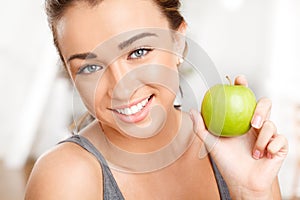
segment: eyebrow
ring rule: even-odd
[[[80,59],[84,60],[85,59],[89,59],[96,58],[97,56],[96,54],[89,52],[85,53],[81,53],[72,55],[67,59],[67,63],[69,63],[71,60],[76,59]]]
[[[149,37],[154,36],[158,37],[158,35],[154,33],[146,32],[135,35],[129,39],[122,42],[118,45],[119,49],[121,50],[127,47],[136,41],[145,37]],[[96,54],[89,52],[85,52],[87,53],[81,53],[72,55],[67,59],[67,63],[74,59],[82,59],[80,60],[96,58],[97,56]]]
[[[143,32],[145,33],[141,33],[136,35],[125,41],[121,42],[118,46],[120,50],[121,50],[135,42],[137,40],[141,39],[145,37],[156,36],[157,38],[157,34],[148,32]]]

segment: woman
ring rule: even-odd
[[[277,175],[283,161],[287,154],[287,140],[277,133],[275,125],[269,119],[271,103],[267,98],[259,100],[253,116],[252,127],[246,135],[233,138],[218,138],[210,134],[206,129],[201,116],[197,111],[191,109],[190,116],[176,108],[173,103],[179,86],[177,66],[181,63],[185,48],[183,38],[179,36],[185,34],[186,23],[178,11],[180,3],[176,0],[101,0],[67,0],[63,1],[47,0],[46,7],[56,46],[63,62],[82,99],[90,113],[96,120],[75,136],[61,143],[40,158],[35,165],[29,180],[26,192],[26,199],[172,199],[231,199],[264,199],[280,199],[280,191],[277,179]],[[248,85],[244,77],[238,77],[234,83]],[[203,152],[200,160],[198,152]],[[204,150],[210,150],[208,155]]]

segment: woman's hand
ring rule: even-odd
[[[199,112],[191,109],[191,115],[194,125],[194,131],[197,135],[205,144],[206,150],[211,156],[217,165],[229,188],[231,194],[233,198],[242,199],[252,199],[257,198],[268,199],[272,199],[272,186],[276,181],[279,170],[288,152],[288,143],[285,137],[277,133],[277,130],[275,124],[269,120],[271,109],[271,102],[268,98],[263,98],[258,101],[251,123],[252,127],[247,133],[241,136],[228,138],[221,137],[217,137],[209,133]],[[235,84],[243,85],[247,86],[247,80],[241,76],[236,78]]]

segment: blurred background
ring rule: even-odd
[[[277,124],[278,132],[285,135],[289,141],[289,154],[280,171],[279,177],[282,193],[284,199],[300,199],[300,156],[298,147],[300,143],[300,39],[300,0],[189,0],[183,1],[182,12],[188,24],[188,37],[197,42],[207,53],[216,65],[221,76],[229,75],[233,78],[237,75],[242,74],[246,75],[250,86],[258,98],[265,96],[271,98],[273,102],[272,119]],[[67,128],[73,119],[72,96],[73,90],[68,81],[62,74],[62,68],[58,66],[58,57],[52,43],[52,38],[43,9],[43,0],[35,0],[27,1],[16,0],[14,1],[3,1],[0,10],[1,35],[0,40],[0,82],[1,98],[0,111],[0,199],[7,200],[23,199],[23,193],[28,175],[35,160],[45,151],[70,134]]]

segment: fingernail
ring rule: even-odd
[[[197,117],[195,113],[195,111],[191,110],[190,113],[190,117],[193,123],[193,130],[196,134],[198,132],[198,128]]]
[[[259,117],[258,115],[254,117],[251,123],[252,127],[259,129],[261,126],[262,119],[260,115]]]
[[[261,154],[259,150],[255,150],[253,154],[253,157],[258,160],[259,158],[260,160],[260,154]]]

